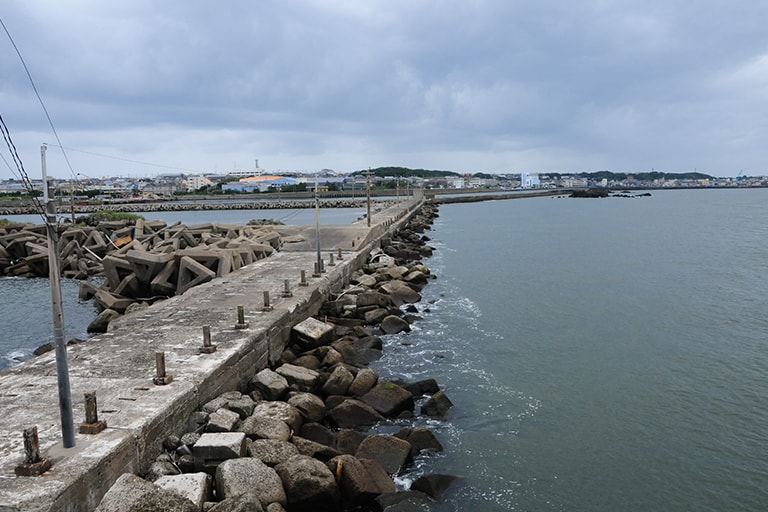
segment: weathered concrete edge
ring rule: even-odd
[[[55,460],[54,471],[69,474],[71,481],[41,489],[36,492],[29,488],[39,483],[33,478],[17,478],[12,482],[21,484],[8,487],[0,480],[0,512],[38,510],[88,511],[93,509],[118,477],[125,472],[140,473],[146,471],[161,449],[162,440],[166,435],[185,431],[188,416],[202,405],[222,393],[242,386],[250,375],[276,361],[289,342],[292,326],[317,312],[325,299],[334,291],[338,291],[349,283],[352,273],[361,267],[372,250],[378,246],[380,238],[402,227],[412,216],[416,210],[415,206],[391,216],[384,216],[371,229],[363,244],[353,253],[348,253],[346,259],[327,269],[327,274],[313,284],[310,294],[278,317],[271,319],[269,328],[244,337],[228,357],[204,374],[199,375],[196,384],[175,382],[175,393],[145,422],[128,428],[112,427],[80,446],[81,450],[88,450],[91,456],[79,457],[77,464],[70,464],[65,450],[55,447],[43,454]]]

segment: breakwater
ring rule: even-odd
[[[154,212],[203,211],[232,210],[304,209],[316,207],[313,200],[236,201],[205,201],[192,201],[174,202],[168,201],[112,202],[97,204],[76,204],[72,207],[67,203],[58,204],[57,208],[61,214],[67,214],[73,211],[77,215],[88,214],[106,210],[129,213]],[[368,202],[363,199],[322,199],[320,202],[323,208],[365,208]],[[34,204],[24,204],[9,206],[0,206],[0,216],[36,214],[38,211]],[[381,200],[376,200],[377,205],[382,206],[390,205],[393,201]]]
[[[382,211],[374,217],[375,222],[364,242],[344,251],[343,259],[328,267],[326,274],[311,278],[307,287],[297,286],[299,270],[311,268],[315,255],[306,251],[280,252],[257,264],[187,291],[183,296],[173,298],[117,320],[107,333],[70,349],[70,371],[75,409],[83,408],[83,393],[94,390],[99,397],[100,416],[109,427],[94,437],[78,436],[78,447],[64,450],[57,441],[56,402],[50,386],[54,383],[53,355],[45,355],[0,373],[4,414],[0,427],[0,469],[3,475],[9,475],[24,457],[20,432],[30,424],[37,426],[40,434],[40,453],[54,463],[45,478],[19,477],[0,481],[0,503],[9,510],[90,510],[120,473],[146,474],[161,448],[168,433],[185,431],[191,413],[226,392],[246,388],[254,370],[278,363],[291,339],[293,326],[318,312],[327,297],[349,282],[355,269],[362,268],[369,253],[388,232],[403,225],[410,212],[401,208],[399,212]],[[174,375],[167,385],[155,385],[156,354],[163,352],[168,375]],[[205,353],[201,351],[204,326],[208,327],[216,352]],[[249,328],[235,329],[235,312],[242,305]],[[267,308],[260,291],[271,291],[273,297]],[[286,280],[291,283],[291,296],[282,296]]]

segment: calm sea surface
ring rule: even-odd
[[[418,460],[417,469],[403,478],[405,484],[423,472],[450,473],[461,477],[438,511],[681,511],[766,510],[768,501],[768,190],[659,191],[647,198],[586,199],[542,198],[441,206],[431,237],[437,252],[425,262],[439,278],[423,290],[424,301],[418,305],[423,318],[409,334],[386,337],[385,357],[375,365],[385,375],[414,379],[435,377],[455,404],[446,421],[427,421],[445,446],[445,452]],[[48,288],[33,292],[41,281],[0,280],[0,306],[3,343],[29,334],[36,346],[50,333],[29,317],[35,309],[50,317]],[[27,350],[13,341],[5,352]],[[204,221],[217,221],[217,212],[207,212]]]

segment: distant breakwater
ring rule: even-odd
[[[278,209],[299,209],[314,208],[314,201],[308,200],[296,201],[237,201],[171,202],[137,202],[113,203],[94,205],[74,205],[75,214],[87,214],[105,210],[131,213],[152,212],[205,211],[222,210],[255,210]],[[364,208],[367,204],[367,200],[333,199],[320,199],[321,208]],[[19,205],[10,207],[0,207],[0,216],[21,215],[33,214],[38,213],[34,205]],[[57,206],[58,210],[62,213],[73,211],[69,204],[62,204]],[[383,201],[377,199],[376,204],[380,205]]]

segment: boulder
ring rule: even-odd
[[[395,417],[405,411],[413,411],[414,407],[413,395],[401,387],[389,381],[380,381],[371,390],[359,399],[372,407],[378,412],[384,416],[389,417]]]
[[[155,481],[155,484],[164,489],[172,491],[188,499],[195,504],[198,510],[202,510],[205,502],[210,500],[212,496],[212,479],[210,475],[202,473],[183,474],[168,476],[164,476]]]
[[[427,427],[405,427],[393,435],[408,442],[412,445],[412,456],[416,456],[420,451],[427,450],[432,450],[438,452],[443,451],[443,447],[432,432]]]
[[[292,456],[300,454],[295,445],[289,442],[273,439],[256,439],[249,445],[248,450],[249,456],[259,459],[267,465],[273,467],[281,462],[286,460]]]
[[[277,369],[276,372],[287,380],[291,388],[299,391],[312,392],[315,388],[319,379],[319,373],[313,370],[291,364],[284,364]]]
[[[215,477],[216,488],[219,498],[224,499],[240,495],[249,495],[258,499],[264,507],[275,502],[285,506],[287,502],[286,495],[282,482],[276,471],[256,458],[240,458],[225,461],[217,467]]]
[[[453,404],[445,394],[443,391],[439,391],[432,396],[421,406],[421,414],[438,419],[443,419]]]
[[[240,495],[231,497],[215,504],[214,506],[207,510],[207,512],[264,512],[265,510],[258,498],[250,495]],[[269,508],[265,509],[269,512]],[[271,504],[276,505],[281,506],[278,504]]]
[[[326,414],[326,408],[325,404],[321,398],[311,393],[297,393],[289,398],[287,403],[298,409],[305,421],[310,422],[317,422],[322,420]]]
[[[303,423],[301,413],[294,407],[287,403],[279,401],[265,401],[257,404],[252,415],[257,416],[277,418],[285,422],[290,427],[293,432],[299,431]]]
[[[334,326],[311,317],[295,325],[292,329],[292,340],[304,350],[309,350],[330,343],[333,337]]]
[[[408,322],[402,318],[395,315],[388,315],[381,320],[380,327],[383,333],[388,334],[396,334],[402,332],[410,332],[410,326]]]
[[[314,422],[310,422],[303,425],[300,433],[300,437],[314,441],[327,446],[333,446],[336,438],[336,433],[332,431],[324,425]]]
[[[336,476],[341,493],[342,501],[346,507],[362,507],[370,503],[373,499],[382,494],[396,492],[397,488],[394,482],[377,462],[369,459],[359,459],[351,455],[342,455],[330,460],[328,466]]]
[[[308,456],[320,460],[327,461],[334,457],[341,455],[339,451],[329,446],[307,439],[298,436],[294,436],[292,442],[298,450],[299,454]]]
[[[244,433],[204,433],[195,444],[193,448],[193,454],[198,468],[205,469],[211,469],[217,466],[222,462],[229,459],[243,457],[246,452],[246,437]]]
[[[346,337],[334,341],[332,345],[333,349],[339,352],[346,363],[358,367],[362,367],[366,366],[371,362],[379,359],[382,355],[382,343],[380,338],[376,336],[367,336],[362,338]]]
[[[343,366],[337,366],[323,385],[322,390],[327,395],[343,395],[347,393],[354,379],[353,374]]]
[[[265,400],[273,401],[282,399],[289,390],[289,384],[285,377],[267,368],[257,373],[250,381],[250,390],[255,390],[259,391]]]
[[[385,418],[369,405],[359,400],[353,399],[346,399],[340,404],[329,411],[328,416],[331,423],[340,428],[354,428],[366,426],[371,426],[383,420]]]
[[[119,477],[115,483],[104,496],[94,512],[200,512],[192,502],[173,491],[164,489],[129,473],[125,473]]]
[[[334,446],[340,453],[354,455],[362,442],[368,436],[356,430],[350,429],[344,429],[337,433],[334,443]]]
[[[411,490],[423,492],[428,495],[434,498],[439,498],[442,493],[455,481],[459,478],[455,476],[442,474],[428,474],[420,477],[413,482],[411,486]]]
[[[362,396],[370,391],[376,384],[378,380],[378,375],[373,369],[364,368],[359,371],[355,377],[348,390],[347,393],[352,396]]]
[[[276,417],[262,416],[250,416],[242,421],[237,431],[244,433],[248,438],[253,440],[260,439],[269,439],[283,441],[288,441],[291,437],[291,430],[287,423],[281,419]]]
[[[337,510],[339,501],[339,493],[334,475],[326,465],[319,461],[310,457],[302,455],[297,455],[280,464],[275,468],[283,483],[287,497],[288,507],[291,512]]]
[[[92,334],[99,333],[107,333],[109,323],[120,316],[120,313],[112,309],[103,309],[87,327],[87,332]]]
[[[386,472],[393,475],[398,473],[411,458],[412,447],[408,442],[396,437],[379,435],[372,435],[363,440],[355,454],[356,457],[362,459],[372,459],[376,461],[383,467]]]
[[[239,414],[228,409],[220,408],[209,415],[208,423],[205,428],[206,432],[232,432],[235,428],[240,419]]]
[[[404,282],[400,280],[393,280],[382,284],[381,289],[384,292],[389,295],[390,299],[394,305],[398,307],[406,304],[415,303],[421,301],[421,295]]]

